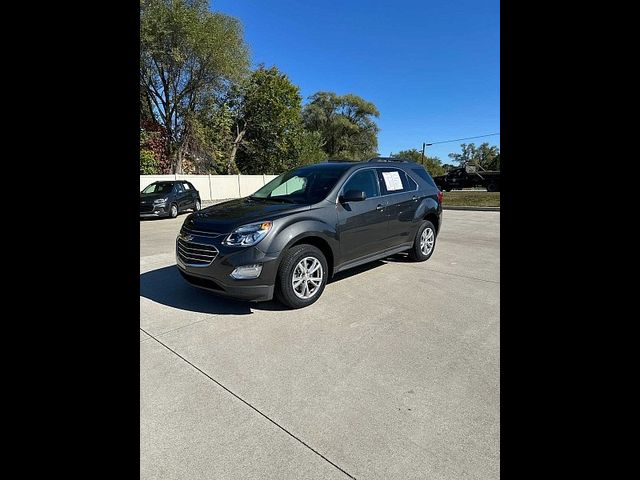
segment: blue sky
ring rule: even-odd
[[[211,2],[212,10],[235,16],[242,22],[253,65],[275,65],[300,87],[304,100],[317,91],[333,91],[339,94],[353,93],[373,102],[379,109],[379,153],[385,156],[403,149],[421,148],[423,141],[432,142],[500,132],[499,101],[499,0],[383,0],[215,0]],[[459,151],[459,142],[427,147],[427,154],[448,162],[448,153]],[[500,135],[468,141],[478,144],[486,141],[499,146]]]

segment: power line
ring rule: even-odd
[[[472,139],[486,137],[498,135],[500,135],[499,131],[498,133],[494,133],[490,134],[471,137],[462,138],[451,140],[435,142],[430,143],[426,143],[426,146],[429,146],[439,144],[455,142],[459,141]]]

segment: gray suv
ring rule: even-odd
[[[367,162],[329,162],[301,167],[280,175],[250,196],[221,203],[191,214],[186,218],[176,242],[176,260],[179,271],[190,284],[218,294],[253,301],[266,301],[275,297],[290,308],[299,308],[312,304],[320,297],[328,280],[336,273],[401,252],[407,252],[413,261],[425,261],[433,254],[437,235],[441,225],[442,194],[424,167],[412,162],[377,158]]]

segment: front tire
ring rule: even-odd
[[[174,203],[175,204],[171,204],[170,209],[170,214],[169,212],[170,218],[176,218],[178,215],[178,208],[176,204]]]
[[[426,220],[421,225],[416,234],[413,247],[409,251],[409,257],[412,261],[419,262],[425,261],[429,259],[435,250],[436,234],[436,230],[432,222]]]
[[[285,305],[293,309],[305,307],[314,303],[321,295],[326,285],[329,273],[328,264],[324,255],[316,246],[305,244],[293,246],[286,254],[279,267],[277,276],[275,293],[278,300]]]
[[[201,203],[199,199],[198,198],[195,202],[194,207],[194,211],[199,211],[201,208]]]

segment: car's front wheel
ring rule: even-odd
[[[312,245],[302,244],[295,246],[286,252],[279,268],[276,283],[276,298],[288,307],[296,309],[310,305],[318,299],[326,286],[328,275],[328,265],[325,257],[319,249]]]
[[[199,211],[201,208],[201,203],[199,199],[195,200],[194,211]]]
[[[414,244],[412,248],[409,252],[409,258],[413,261],[422,262],[420,261],[425,261],[430,258],[435,248],[436,236],[436,229],[431,221],[425,220],[421,225],[414,240]]]
[[[178,208],[176,204],[171,204],[170,209],[170,217],[172,218],[176,218],[178,215]]]

